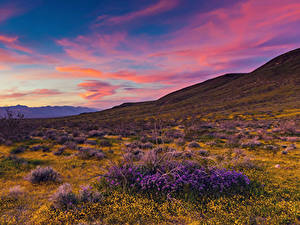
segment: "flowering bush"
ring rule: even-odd
[[[224,169],[210,168],[204,168],[193,162],[186,161],[181,163],[173,162],[165,163],[154,168],[152,166],[151,170],[143,165],[125,165],[112,167],[106,175],[105,178],[111,186],[127,188],[139,192],[158,193],[167,195],[171,194],[194,193],[199,196],[211,193],[219,193],[231,191],[239,191],[246,187],[251,183],[248,177],[239,172]]]

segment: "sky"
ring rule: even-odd
[[[25,0],[0,0],[0,107],[20,104],[30,106],[61,105],[83,106],[104,109],[126,102],[132,102],[153,100],[178,89],[227,73],[236,72],[250,72],[278,55],[300,47],[300,0],[294,0],[170,0]]]

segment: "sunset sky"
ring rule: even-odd
[[[21,104],[30,106],[61,105],[87,106],[102,109],[123,103],[156,99],[174,90],[230,72],[249,72],[279,54],[300,47],[300,0],[294,0],[150,0],[8,0],[0,0],[0,106]]]

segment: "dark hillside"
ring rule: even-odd
[[[296,49],[277,57],[250,73],[230,74],[223,75],[192,86],[187,87],[169,94],[155,101],[136,103],[125,103],[107,110],[93,113],[89,113],[77,116],[64,118],[65,121],[96,121],[100,124],[109,122],[124,121],[131,121],[139,119],[144,119],[151,116],[159,116],[169,118],[181,118],[193,115],[203,115],[212,112],[226,113],[235,112],[239,112],[262,111],[300,108],[300,49]]]

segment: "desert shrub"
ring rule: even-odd
[[[86,138],[82,137],[75,137],[74,140],[75,143],[79,144],[83,144],[86,140]]]
[[[238,147],[240,145],[239,140],[240,140],[239,136],[234,135],[230,135],[227,139],[227,141],[226,145],[231,148]]]
[[[97,130],[92,130],[88,132],[88,137],[103,137],[105,134],[103,131]]]
[[[4,144],[5,143],[5,139],[4,138],[0,136],[0,145]]]
[[[102,139],[99,143],[100,146],[103,147],[111,147],[112,145],[112,144],[109,140],[105,139],[103,141]]]
[[[281,153],[284,155],[288,154],[288,151],[287,150],[283,150]]]
[[[190,195],[200,196],[210,194],[230,193],[242,191],[249,186],[250,182],[248,177],[239,172],[225,169],[207,168],[202,167],[198,164],[188,161],[182,162],[180,163],[175,161],[166,163],[153,165],[150,167],[147,165],[123,165],[111,167],[105,177],[106,181],[110,184],[111,187],[120,187],[137,192],[141,192],[146,194],[161,195],[167,196],[170,195],[186,197]]]
[[[77,144],[74,142],[70,141],[64,144],[66,145],[63,145],[67,147],[65,148],[72,149],[77,149]]]
[[[89,185],[85,185],[87,186],[81,186],[81,190],[80,188],[78,196],[78,201],[84,203],[88,203],[86,202],[93,203],[100,202],[103,198],[101,194],[97,191],[94,191],[92,187]]]
[[[144,167],[151,171],[152,170],[154,170],[162,164],[167,160],[166,154],[162,155],[158,154],[159,152],[156,150],[149,150],[151,151],[147,151],[141,158],[140,162],[143,166]]]
[[[188,146],[190,148],[200,148],[200,147],[199,143],[198,143],[194,141],[193,141],[189,143]]]
[[[142,149],[149,149],[153,148],[153,144],[151,142],[147,142],[145,143],[141,143],[139,147]]]
[[[262,145],[262,142],[261,142],[256,139],[250,139],[252,140],[245,141],[242,143],[242,147],[244,148],[248,148],[252,149],[258,147]]]
[[[183,137],[184,135],[180,130],[170,129],[169,131],[168,129],[165,133],[165,136],[172,139],[175,139]]]
[[[85,144],[90,145],[97,145],[97,141],[95,140],[87,140],[86,139]]]
[[[78,201],[76,196],[73,192],[70,184],[66,183],[59,186],[58,190],[54,193],[50,199],[52,202],[54,207],[58,209],[68,209],[73,208],[75,204],[77,204]]]
[[[94,157],[99,160],[101,160],[105,158],[106,157],[104,153],[100,151],[99,151],[95,153]]]
[[[141,160],[142,157],[145,153],[140,149],[126,149],[126,151],[124,155],[123,153],[123,158],[125,162],[130,162],[137,161]]]
[[[285,121],[281,123],[281,127],[280,127],[282,132],[289,134],[291,134],[292,135],[297,133],[297,125],[296,125],[295,121]]]
[[[280,149],[280,147],[276,145],[274,145],[268,144],[270,145],[265,145],[264,148],[265,149],[272,152],[274,154],[276,154]]]
[[[37,168],[31,171],[25,179],[33,183],[52,182],[59,182],[61,179],[61,175],[51,167],[42,167],[38,166]]]
[[[105,155],[101,149],[85,148],[79,148],[77,155],[79,158],[84,159],[89,159],[93,157],[97,159],[101,159],[105,158]]]
[[[16,154],[23,153],[27,148],[27,146],[24,146],[23,145],[15,147],[10,150],[10,154]]]
[[[103,198],[101,194],[97,191],[93,190],[92,186],[87,185],[85,186],[81,186],[81,188],[79,191],[78,195],[75,194],[72,189],[71,185],[67,183],[60,185],[57,191],[52,195],[50,199],[54,208],[62,210],[72,209],[76,208],[78,204],[87,203],[96,203],[101,202]]]
[[[18,112],[14,112],[8,108],[7,107],[5,114],[0,116],[0,133],[5,139],[6,140],[12,140],[17,141],[24,140],[23,136],[27,136],[28,135],[26,134],[31,132],[26,130],[28,129],[25,129],[24,122],[24,115]]]
[[[54,155],[58,156],[63,154],[66,148],[65,146],[61,146],[57,151],[53,152]]]
[[[33,146],[29,149],[32,151],[38,151],[42,149],[44,147],[41,145],[37,145]]]
[[[45,152],[50,152],[51,151],[49,146],[42,146],[42,151]]]
[[[180,146],[184,146],[185,144],[185,140],[183,138],[179,138],[175,141],[176,145]]]
[[[233,161],[233,168],[237,169],[241,171],[245,169],[260,169],[259,165],[258,165],[252,160],[247,157],[245,157],[245,158]]]
[[[59,144],[63,144],[67,142],[69,139],[69,137],[67,136],[61,136],[59,137],[58,137],[56,142]]]
[[[206,157],[209,156],[209,152],[206,150],[204,149],[200,149],[202,150],[199,150],[196,152],[198,155]]]
[[[17,186],[14,186],[9,189],[8,196],[13,199],[18,199],[23,196],[24,196],[25,192],[24,193],[24,188],[19,185],[15,185]]]

